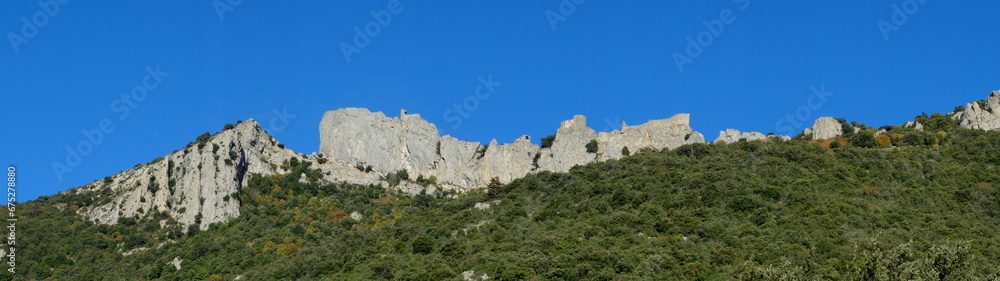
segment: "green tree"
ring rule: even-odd
[[[587,143],[585,147],[587,152],[590,153],[596,153],[598,150],[598,142],[595,140],[591,140],[591,141]]]
[[[546,148],[551,147],[556,137],[555,134],[541,138],[541,148]]]
[[[429,254],[434,251],[435,244],[435,240],[431,237],[423,235],[414,239],[412,243],[412,249],[413,253],[422,254]]]
[[[851,135],[850,139],[850,143],[855,146],[865,148],[870,148],[875,147],[876,143],[874,136],[870,133],[864,130],[861,130]]]

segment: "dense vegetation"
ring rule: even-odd
[[[621,159],[575,167],[568,173],[540,172],[505,185],[494,181],[487,192],[402,196],[376,186],[300,183],[298,173],[266,177],[255,175],[236,197],[242,203],[241,216],[203,231],[180,232],[177,228],[159,228],[160,212],[114,225],[94,225],[74,215],[73,209],[91,204],[90,194],[64,194],[45,197],[20,205],[24,226],[18,254],[19,280],[232,280],[242,274],[242,280],[460,280],[465,271],[499,280],[997,280],[1000,249],[1000,133],[958,129],[948,123],[926,122],[927,132],[898,127],[888,129],[880,143],[867,126],[842,138],[824,141],[796,140],[687,145],[670,151],[643,151]],[[307,163],[290,163],[292,170],[309,168]],[[937,116],[926,119],[935,122],[948,117]],[[179,271],[169,262],[181,260]]]

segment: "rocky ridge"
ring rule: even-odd
[[[317,157],[298,153],[286,148],[265,132],[251,119],[212,135],[204,135],[184,148],[145,164],[141,164],[119,173],[68,191],[72,193],[93,191],[101,197],[93,199],[99,204],[80,208],[77,213],[97,223],[116,224],[121,217],[140,217],[153,212],[162,212],[183,225],[196,225],[204,231],[212,223],[225,221],[230,217],[240,216],[238,190],[247,183],[250,174],[256,173],[265,175],[287,173],[280,165],[292,158],[315,162],[313,166],[324,171],[324,180],[334,182],[348,178],[352,183],[375,184],[380,182],[378,177],[347,166],[334,163],[318,164]]]
[[[322,181],[390,187],[383,175],[401,170],[408,171],[410,179],[390,188],[406,193],[434,192],[439,189],[462,192],[485,187],[494,177],[505,183],[530,173],[542,171],[565,172],[574,166],[624,157],[626,152],[636,153],[646,150],[673,149],[685,144],[706,143],[705,137],[691,128],[689,114],[678,114],[668,118],[630,126],[623,122],[620,130],[597,132],[587,126],[585,116],[579,115],[560,123],[549,146],[543,147],[533,144],[529,136],[522,136],[509,143],[498,143],[495,139],[487,144],[460,140],[448,135],[441,136],[435,125],[415,114],[401,111],[399,118],[361,108],[345,108],[326,112],[320,124],[320,155],[303,155],[287,149],[270,136],[252,119],[232,126],[214,135],[205,135],[183,148],[153,161],[68,191],[72,193],[92,191],[94,204],[77,209],[77,213],[97,223],[114,224],[124,217],[142,217],[154,212],[162,212],[183,225],[195,225],[201,229],[239,215],[238,191],[253,173],[268,175],[289,173],[281,165],[291,159],[308,162],[322,173]],[[994,113],[993,108],[1000,108],[1000,91],[995,91],[986,100],[970,103],[951,115],[959,119],[962,128],[1000,130],[1000,112]],[[802,133],[816,139],[826,139],[843,135],[841,122],[831,117],[822,117]],[[715,139],[714,143],[730,143],[742,140],[790,139],[788,137],[726,129]],[[435,183],[422,185],[412,182],[419,176]],[[906,126],[922,127],[918,122]],[[356,167],[371,167],[370,172]]]
[[[792,137],[781,135],[765,135],[761,133],[757,132],[741,132],[735,129],[728,129],[724,131],[720,131],[719,137],[717,137],[713,143],[731,143],[736,142],[742,140],[750,141],[761,140],[765,140],[769,138],[773,138],[783,140],[790,140]]]
[[[621,130],[599,133],[586,126],[586,116],[578,115],[572,119],[561,122],[549,147],[541,147],[532,143],[529,136],[519,137],[511,143],[499,144],[495,139],[488,144],[460,140],[448,135],[440,136],[436,126],[421,118],[419,114],[410,114],[402,110],[399,117],[391,118],[380,112],[374,112],[361,108],[347,108],[326,112],[320,124],[321,138],[320,153],[334,162],[352,165],[372,166],[379,174],[405,169],[411,177],[420,176],[433,177],[441,188],[463,191],[483,187],[494,177],[505,183],[535,171],[565,172],[574,166],[592,162],[621,158],[626,147],[630,151],[670,149],[689,143],[704,143],[704,137],[689,127],[689,114],[678,114],[670,118],[650,121],[644,124],[632,126],[624,124]],[[596,149],[587,149],[589,142],[597,143]]]

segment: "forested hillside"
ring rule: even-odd
[[[959,129],[947,115],[922,116],[923,131],[895,126],[877,137],[866,127],[833,140],[812,141],[802,135],[789,141],[772,140],[721,144],[692,144],[665,151],[635,151],[625,158],[575,167],[569,173],[534,173],[505,185],[495,181],[487,191],[404,196],[377,186],[360,186],[336,183],[312,184],[298,180],[315,172],[308,162],[291,161],[289,175],[255,176],[231,200],[241,200],[241,216],[202,231],[183,229],[162,214],[150,213],[138,218],[122,218],[117,225],[94,225],[73,213],[99,199],[97,193],[65,193],[41,198],[19,205],[23,228],[17,256],[20,271],[14,276],[4,272],[3,279],[28,280],[453,280],[488,278],[492,280],[997,280],[1000,266],[1000,132]]]

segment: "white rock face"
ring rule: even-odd
[[[192,224],[199,220],[200,228],[205,230],[210,223],[223,221],[239,215],[238,199],[232,198],[245,183],[247,173],[273,173],[269,167],[247,159],[259,159],[263,157],[274,157],[285,158],[295,154],[289,150],[278,149],[275,140],[265,134],[252,119],[229,130],[222,131],[203,144],[194,144],[146,164],[142,164],[110,177],[111,182],[99,181],[81,187],[81,191],[97,191],[109,188],[116,194],[111,203],[80,209],[80,213],[98,223],[116,223],[119,217],[132,217],[155,211],[164,211],[183,224]]]
[[[713,143],[733,143],[743,139],[749,141],[762,140],[766,140],[770,138],[785,140],[790,140],[790,136],[778,135],[773,135],[769,136],[758,132],[747,132],[741,133],[740,131],[733,129],[728,129],[725,131],[720,131],[720,134]]]
[[[837,120],[832,117],[822,117],[817,119],[814,123],[814,125],[811,129],[813,136],[813,140],[827,139],[832,138],[843,135],[843,130],[841,124]]]
[[[637,152],[643,149],[659,150],[664,148],[672,149],[685,144],[705,142],[703,135],[692,130],[689,125],[689,114],[677,114],[670,118],[658,120],[651,120],[644,124],[632,126],[623,125],[622,129],[606,133],[599,133],[597,139],[599,146],[598,156],[597,160],[601,161],[622,158],[622,147],[628,147],[631,153]]]
[[[172,265],[174,266],[176,270],[181,270],[181,263],[183,260],[184,259],[180,259],[179,256],[177,257],[175,257],[172,262],[169,262],[168,265]]]
[[[467,270],[469,271],[464,271],[462,272],[462,276],[464,281],[481,281],[489,279],[488,275],[484,273],[482,275],[478,276],[477,275],[478,273],[473,270]]]
[[[974,102],[968,103],[963,111],[959,115],[961,119],[960,124],[961,128],[991,130],[996,130],[1000,129],[1000,91],[993,91],[989,97],[985,100],[985,107],[981,107],[978,102]]]
[[[605,133],[597,133],[586,125],[586,117],[579,115],[560,124],[551,147],[542,148],[532,143],[529,136],[523,136],[510,143],[500,144],[495,140],[486,146],[476,142],[462,141],[450,136],[438,136],[437,127],[415,114],[408,114],[403,110],[399,118],[390,118],[381,113],[359,108],[348,108],[326,112],[320,126],[321,136],[320,153],[334,162],[350,165],[362,165],[371,166],[380,174],[406,169],[411,178],[421,175],[427,178],[434,176],[442,188],[452,190],[466,190],[485,187],[491,178],[496,177],[505,183],[535,171],[565,172],[574,166],[599,161],[622,158],[622,148],[627,147],[636,152],[644,148],[654,149],[673,148],[689,143],[704,142],[704,137],[690,128],[688,114],[679,114],[667,119],[650,121],[645,124],[634,126],[623,126],[622,130]],[[587,152],[586,145],[595,140],[599,146],[596,152]],[[410,186],[400,189],[409,193],[418,192],[422,188]]]
[[[598,135],[594,130],[586,126],[586,117],[577,114],[573,119],[561,122],[560,126],[556,133],[556,137],[549,150],[550,157],[543,156],[539,161],[539,165],[542,170],[558,172],[565,172],[574,166],[577,165],[591,162],[596,159],[596,155],[586,151],[586,146],[591,140],[595,140]]]
[[[346,108],[325,113],[320,125],[321,145],[320,152],[332,160],[343,163],[378,163],[375,167],[383,171],[407,170],[422,173],[433,169],[438,159],[436,151],[439,135],[436,127],[415,115],[404,114],[397,118],[387,118],[380,112],[373,113],[364,108]]]
[[[684,144],[702,143],[706,143],[706,141],[704,137],[701,133],[697,132],[693,132],[689,135],[688,135],[687,139]]]
[[[66,192],[97,191],[110,190],[113,195],[109,203],[81,208],[78,213],[97,223],[115,224],[120,217],[140,217],[155,211],[165,212],[183,225],[197,224],[204,231],[212,223],[225,221],[230,217],[240,216],[238,190],[246,184],[250,174],[257,173],[266,175],[286,172],[279,167],[281,163],[293,157],[306,161],[316,162],[316,158],[299,154],[278,146],[278,142],[264,132],[255,121],[251,119],[214,135],[202,145],[195,143],[151,162],[138,165],[130,169],[108,177],[109,182],[100,180]],[[350,177],[353,182],[364,184],[379,182],[377,176],[365,175],[356,169],[342,164],[327,163],[326,165],[315,165],[323,170],[336,172],[340,177]],[[327,180],[336,181],[342,178],[329,176]]]

